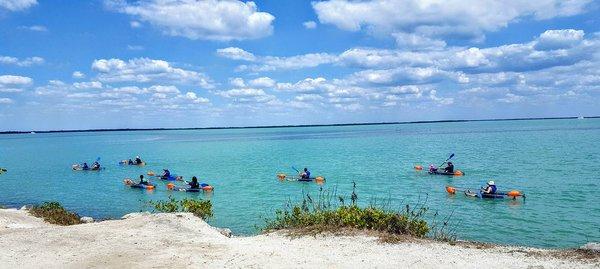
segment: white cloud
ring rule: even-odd
[[[193,103],[198,104],[206,104],[210,103],[209,99],[202,97],[198,97],[196,93],[192,92],[188,92],[185,94],[185,98]]]
[[[73,83],[73,86],[77,89],[101,89],[103,88],[103,84],[101,82],[97,81],[92,81],[88,82],[77,82]]]
[[[2,8],[6,9],[10,11],[22,11],[27,9],[38,4],[36,0],[0,0],[0,8]]]
[[[230,84],[235,87],[239,88],[243,88],[247,86],[242,78],[231,78],[230,80]]]
[[[542,50],[546,50],[567,49],[580,44],[584,37],[584,31],[580,30],[568,29],[562,30],[548,30],[541,34],[537,40],[535,45],[535,49]]]
[[[253,87],[264,88],[270,88],[275,86],[276,82],[276,81],[268,77],[261,77],[248,81],[249,85]]]
[[[173,36],[180,36],[192,39],[216,40],[221,41],[255,39],[271,35],[273,30],[272,22],[276,18],[267,12],[259,12],[256,4],[252,1],[244,2],[236,0],[221,1],[213,0],[196,1],[192,0],[159,0],[143,1],[132,3],[120,0],[104,1],[108,7],[122,13],[130,15],[138,21],[146,23],[158,28],[165,34]]]
[[[18,28],[23,29],[36,32],[48,32],[48,30],[45,26],[41,25],[33,25],[29,26],[21,26]]]
[[[401,49],[418,50],[424,50],[441,49],[446,46],[446,42],[442,40],[437,39],[433,39],[422,35],[397,32],[399,33],[393,33],[392,35],[396,40],[397,47]]]
[[[322,77],[316,78],[307,78],[292,84],[293,83],[277,83],[277,90],[292,91],[305,93],[316,92],[321,92],[326,89],[330,87],[326,79]]]
[[[99,72],[98,79],[103,82],[135,82],[139,83],[160,82],[168,82],[182,84],[188,84],[197,85],[208,89],[214,87],[209,77],[202,73],[173,67],[169,62],[161,60],[156,60],[145,58],[137,58],[126,61],[119,59],[105,59],[95,60],[92,65],[93,70]]]
[[[75,71],[72,73],[72,77],[76,79],[80,79],[85,77],[85,74],[79,71]]]
[[[44,63],[45,61],[43,58],[39,57],[29,57],[24,59],[20,59],[15,57],[5,56],[0,56],[0,64],[14,65],[22,67],[27,67],[35,65],[40,65]]]
[[[553,0],[542,0],[534,1],[522,0],[512,1],[488,0],[465,3],[459,0],[439,1],[401,0],[369,0],[361,1],[339,0],[313,2],[313,7],[321,23],[334,25],[341,29],[349,31],[358,31],[362,29],[378,33],[392,33],[403,32],[414,33],[427,36],[454,35],[464,36],[473,38],[480,37],[486,32],[495,31],[521,19],[531,17],[538,20],[579,14],[586,11],[585,7],[591,0],[575,0],[571,1]]]
[[[180,92],[177,87],[173,86],[166,86],[158,85],[154,85],[146,89],[150,92],[153,92],[163,94],[179,94]]]
[[[238,89],[234,89],[222,91],[216,93],[221,96],[229,99],[233,99],[237,103],[265,103],[270,102],[276,100],[275,96],[267,94],[264,90],[260,89],[250,88],[242,88]]]
[[[504,98],[497,99],[501,102],[508,103],[515,103],[522,102],[525,98],[522,96],[516,95],[511,93],[507,93]]]
[[[8,98],[0,98],[0,104],[11,104],[15,102],[12,99]]]
[[[307,29],[315,29],[317,26],[316,22],[312,21],[307,21],[303,23],[303,26]]]
[[[7,85],[26,85],[31,84],[33,80],[31,78],[27,77],[11,75],[1,75],[0,78],[0,84]]]
[[[301,94],[296,96],[295,95],[294,99],[301,102],[310,102],[323,100],[324,98],[323,96],[316,94]]]
[[[234,47],[230,47],[226,48],[220,49],[217,50],[217,54],[222,57],[231,59],[236,60],[253,61],[256,59],[255,55],[240,48]]]

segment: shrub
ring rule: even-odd
[[[372,205],[365,207],[361,207],[357,205],[358,197],[354,189],[352,193],[350,205],[344,205],[344,197],[338,196],[339,203],[333,206],[331,202],[333,196],[328,193],[323,193],[322,188],[316,201],[315,202],[309,194],[305,195],[301,203],[293,204],[290,203],[283,209],[276,210],[274,218],[266,220],[266,224],[263,230],[265,231],[286,229],[287,230],[301,229],[319,232],[324,231],[336,231],[346,228],[377,231],[390,235],[406,235],[418,237],[425,237],[430,230],[427,222],[422,218],[427,209],[423,207],[416,210],[411,210],[408,206],[406,211],[398,212],[387,210],[382,207]]]
[[[170,196],[168,201],[150,201],[149,204],[154,207],[155,210],[159,212],[173,213],[176,212],[188,212],[192,213],[196,216],[206,220],[210,219],[213,215],[212,208],[212,203],[208,200],[199,200],[186,198],[179,201]]]
[[[48,223],[66,226],[67,225],[81,224],[80,216],[76,213],[67,211],[60,203],[56,202],[44,202],[42,205],[32,207],[29,211],[32,215],[36,217],[42,218]]]

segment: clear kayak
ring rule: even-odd
[[[507,198],[511,199],[515,199],[518,197],[526,198],[525,194],[517,190],[512,190],[507,192],[503,191],[498,191],[492,194],[488,194],[484,193],[480,190],[475,191],[467,188],[464,192],[465,196],[478,198],[481,199],[503,199]],[[446,186],[446,190],[449,194],[454,195],[460,189],[455,187],[450,186]]]
[[[133,180],[129,179],[124,179],[124,181],[123,181],[125,185],[130,187],[133,188],[145,189],[150,190],[155,189],[155,185],[149,183],[145,184],[135,183]]]

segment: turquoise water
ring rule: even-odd
[[[442,217],[451,214],[459,238],[489,242],[548,247],[577,247],[587,242],[600,241],[600,185],[598,169],[600,162],[600,119],[410,124],[332,127],[124,132],[72,133],[0,135],[0,167],[8,168],[8,173],[0,175],[0,205],[17,206],[55,200],[83,215],[99,218],[117,218],[129,212],[142,210],[146,201],[164,199],[171,194],[178,198],[187,196],[212,199],[216,216],[211,222],[215,226],[228,227],[238,234],[257,233],[256,226],[263,224],[262,217],[269,216],[289,199],[299,200],[303,193],[317,193],[320,187],[314,183],[279,182],[274,175],[281,171],[293,174],[291,167],[310,167],[314,175],[323,175],[328,179],[323,188],[329,190],[336,188],[338,193],[349,194],[355,180],[360,203],[386,200],[393,208],[425,201],[432,215],[437,210]],[[161,181],[157,190],[151,192],[124,187],[122,180],[126,177],[135,177],[149,170],[159,171],[168,167],[173,173],[188,177],[195,175],[216,188],[213,194],[169,192]],[[528,194],[525,201],[470,199],[462,195],[450,196],[443,190],[446,184],[476,188],[492,178],[502,188],[516,188]],[[453,160],[457,168],[467,173],[462,177],[431,176],[413,170],[413,164],[441,163],[451,152],[456,154]],[[71,164],[81,161],[93,162],[98,156],[106,169],[100,172],[75,172],[70,169]],[[138,154],[149,163],[147,167],[120,167],[115,163]]]

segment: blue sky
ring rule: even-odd
[[[378,0],[274,1],[160,0],[138,1],[104,0],[90,1],[0,0],[0,130],[41,130],[107,128],[193,127],[333,123],[599,115],[600,77],[600,2],[588,0],[495,1]]]

